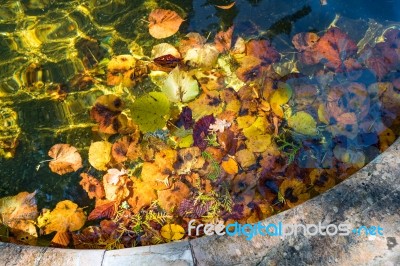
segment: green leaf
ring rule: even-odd
[[[316,122],[314,118],[309,114],[307,112],[301,111],[296,113],[292,116],[288,118],[288,123],[289,127],[293,128],[293,130],[300,134],[312,136],[317,135],[317,131]]]
[[[177,67],[170,72],[161,89],[167,96],[170,101],[175,102],[188,102],[194,99],[199,93],[199,86],[196,80],[192,77],[186,72],[179,69],[179,67]]]
[[[150,93],[139,98],[133,103],[131,111],[132,111],[132,118],[136,124],[138,124],[140,129],[143,133],[152,132],[165,126],[166,122],[169,118],[170,110],[170,103],[167,97],[163,93],[159,92],[150,92]]]

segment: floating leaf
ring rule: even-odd
[[[33,220],[37,218],[38,213],[35,196],[36,195],[36,191],[32,193],[25,192],[21,192],[17,195],[13,196],[4,197],[0,199],[0,213],[1,223],[8,224],[9,222],[21,220]]]
[[[217,118],[214,123],[210,125],[209,130],[213,131],[214,132],[219,132],[221,133],[225,131],[225,129],[230,127],[231,125],[231,123],[226,121],[226,119],[220,120],[222,119]]]
[[[86,217],[82,209],[78,207],[78,205],[69,200],[65,200],[58,203],[57,204],[54,210],[49,213],[47,221],[43,229],[45,234],[48,234],[52,232],[70,232],[75,231],[81,229],[84,224],[86,220]]]
[[[151,58],[155,59],[158,58],[169,55],[179,59],[181,56],[179,52],[173,45],[166,43],[163,43],[153,46],[151,53]]]
[[[207,141],[204,139],[208,136],[209,132],[209,128],[211,124],[215,123],[215,119],[213,115],[207,115],[197,121],[194,127],[193,131],[194,145],[200,148],[202,151],[206,149],[207,145]]]
[[[182,40],[180,40],[178,49],[183,56],[184,57],[189,50],[193,48],[200,48],[206,43],[206,39],[201,35],[200,34],[195,32],[190,32],[192,33],[188,33]]]
[[[82,159],[76,148],[67,144],[57,144],[52,146],[47,155],[55,159],[50,161],[49,166],[52,172],[54,172],[60,175],[76,171],[82,167]]]
[[[189,65],[193,67],[204,68],[209,68],[213,67],[215,63],[216,63],[218,58],[219,52],[215,45],[213,44],[205,44],[204,46],[193,48],[188,50],[184,58],[184,62]]]
[[[88,194],[89,199],[98,198],[100,199],[104,197],[105,195],[104,189],[100,181],[98,180],[94,177],[86,173],[81,173],[82,180],[79,183],[82,187]]]
[[[150,92],[150,93],[139,98],[135,100],[132,106],[132,118],[139,126],[140,130],[144,133],[151,132],[164,127],[169,117],[170,111],[170,103],[168,99],[164,93],[158,92]]]
[[[230,158],[226,161],[223,161],[221,164],[221,166],[224,170],[227,173],[233,175],[239,172],[237,171],[239,170],[237,162],[234,159]]]
[[[249,150],[253,152],[263,152],[267,150],[267,149],[271,144],[272,140],[272,136],[270,134],[266,134],[264,135],[257,135],[252,137],[247,140],[246,141],[246,145]]]
[[[175,102],[188,102],[194,99],[199,93],[199,87],[197,81],[186,72],[179,69],[179,67],[177,67],[170,72],[168,77],[165,81],[161,89],[167,96],[170,101]]]
[[[165,224],[161,229],[161,234],[166,240],[170,241],[175,240],[179,240],[183,238],[185,234],[185,231],[183,227],[177,224]]]
[[[110,94],[108,95],[103,95],[97,98],[95,104],[90,111],[90,115],[92,119],[99,123],[99,132],[109,134],[113,134],[117,133],[120,125],[118,118],[121,113],[123,109],[123,102],[119,97],[115,95]]]
[[[111,153],[112,145],[110,142],[106,141],[99,141],[97,142],[93,142],[89,148],[89,162],[95,169],[103,171],[107,170],[107,165],[111,159]]]
[[[291,208],[302,203],[310,198],[309,192],[308,194],[307,192],[307,188],[305,184],[301,181],[293,178],[294,179],[285,179],[282,183],[279,188],[279,193],[283,199],[286,204]]]
[[[254,153],[247,149],[244,149],[237,152],[236,153],[236,158],[237,162],[241,165],[242,168],[246,168],[251,166],[255,164],[256,162],[256,158],[254,155]]]
[[[232,25],[226,32],[222,31],[218,32],[215,37],[215,39],[214,41],[216,45],[216,49],[220,52],[225,52],[230,50],[232,45],[232,36],[234,28]]]
[[[30,220],[15,220],[7,224],[10,229],[10,231],[17,241],[26,244],[31,245],[35,245],[37,244],[37,240],[38,234],[34,222]]]
[[[103,184],[105,192],[106,199],[113,201],[115,200],[120,201],[129,196],[129,191],[128,187],[131,183],[131,181],[127,175],[125,170],[120,170],[113,168],[112,169],[108,169],[107,174],[103,176]]]
[[[316,122],[314,118],[309,114],[307,112],[301,111],[296,113],[292,116],[288,118],[288,123],[289,127],[293,128],[296,132],[304,135],[313,136],[317,134]]]
[[[66,247],[67,247],[70,242],[70,237],[68,232],[57,232],[51,241],[51,243],[55,245],[55,246]]]
[[[168,212],[171,212],[178,207],[182,200],[189,197],[190,192],[189,188],[182,182],[178,181],[174,183],[172,188],[164,190],[159,190],[157,191],[158,199],[159,206]]]
[[[115,201],[110,201],[110,202],[97,206],[92,211],[89,215],[88,218],[89,221],[92,220],[107,218],[111,218],[110,219],[114,216],[116,209],[115,207],[116,203]]]
[[[145,181],[135,180],[133,184],[133,192],[131,197],[127,200],[129,204],[133,209],[133,213],[138,213],[141,209],[145,207],[150,206],[153,201],[157,199],[157,195],[154,188],[152,183],[150,182]]]
[[[268,40],[250,40],[246,45],[246,55],[254,57],[260,59],[263,65],[269,65],[280,60],[280,55],[271,44]]]
[[[157,39],[167,38],[173,35],[178,31],[180,26],[184,20],[175,12],[171,10],[159,9],[154,9],[149,15],[149,31],[150,35]]]

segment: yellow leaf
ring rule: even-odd
[[[271,97],[270,103],[273,111],[277,116],[282,117],[284,116],[282,105],[287,103],[292,96],[292,90],[290,86],[286,84],[282,83],[280,83],[278,88]]]
[[[256,163],[256,159],[254,155],[251,151],[247,149],[245,149],[238,151],[236,154],[236,158],[241,167],[246,168]]]
[[[247,116],[243,116],[237,117],[238,128],[241,129],[250,127],[254,122],[255,122],[256,118],[255,116],[245,115]]]
[[[230,157],[228,161],[224,161],[221,163],[221,167],[225,170],[226,173],[233,175],[239,172],[237,171],[239,170],[237,162],[233,159],[231,158]]]
[[[7,224],[10,228],[11,233],[15,236],[17,240],[30,245],[36,245],[37,238],[38,236],[35,225],[34,225],[33,221],[25,220],[17,220]]]
[[[106,166],[111,159],[111,155],[112,145],[110,142],[106,141],[100,141],[92,143],[89,149],[89,162],[95,169],[104,171],[108,169],[107,168]]]
[[[69,200],[65,200],[58,203],[57,204],[54,210],[52,210],[46,223],[43,229],[45,234],[48,234],[52,232],[60,232],[75,231],[81,229],[84,224],[86,220],[86,217],[82,209],[78,207],[78,205]]]
[[[177,240],[182,239],[185,234],[185,231],[183,227],[177,224],[165,224],[161,229],[161,234],[165,239],[169,241],[173,240]]]
[[[270,145],[272,136],[270,134],[266,134],[264,135],[260,135],[254,136],[250,138],[246,141],[246,145],[249,150],[253,152],[261,152],[259,153],[266,151],[267,149]]]
[[[312,136],[317,134],[317,131],[316,122],[312,116],[306,112],[302,111],[301,111],[288,118],[288,126],[292,128],[297,132],[304,135]]]
[[[268,122],[265,117],[257,117],[256,121],[249,127],[244,129],[243,128],[243,133],[247,139],[250,139],[256,136],[262,135],[266,133],[268,125]]]

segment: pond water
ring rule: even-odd
[[[105,173],[87,161],[91,142],[106,140],[105,134],[92,129],[96,126],[92,108],[102,94],[116,94],[124,101],[130,115],[136,110],[133,98],[138,99],[149,92],[160,90],[150,78],[138,76],[135,86],[107,85],[107,65],[112,56],[143,52],[143,61],[150,62],[153,46],[165,42],[177,46],[187,33],[195,31],[212,43],[216,34],[234,25],[233,38],[234,42],[240,37],[248,44],[250,40],[269,40],[268,45],[257,43],[252,50],[264,49],[270,52],[256,51],[252,54],[268,57],[257,66],[236,59],[232,52],[221,52],[217,70],[227,76],[231,76],[222,66],[224,61],[231,70],[241,66],[245,68],[239,78],[247,89],[217,95],[211,90],[210,95],[228,104],[231,99],[239,99],[239,108],[233,116],[221,111],[208,101],[193,100],[188,104],[172,104],[167,136],[180,137],[172,133],[179,124],[183,105],[188,105],[196,121],[210,113],[197,110],[204,108],[213,111],[216,118],[232,120],[222,131],[232,126],[231,131],[235,138],[219,134],[209,134],[206,145],[215,147],[203,152],[203,160],[222,169],[203,186],[209,186],[218,194],[214,200],[229,197],[231,206],[214,215],[225,220],[246,219],[253,222],[293,206],[328,189],[359,169],[374,158],[391,144],[399,134],[400,91],[400,3],[395,0],[355,0],[339,1],[327,0],[326,6],[317,0],[286,1],[268,0],[239,0],[230,8],[218,8],[232,4],[231,0],[161,1],[116,0],[64,1],[43,0],[19,1],[0,0],[0,197],[13,196],[23,191],[36,192],[35,197],[39,208],[53,209],[58,202],[69,199],[89,213],[93,209],[95,202],[80,185],[81,173],[89,173],[100,180]],[[61,175],[50,171],[48,151],[57,143],[67,143],[77,148],[83,159],[83,166],[77,171]],[[148,13],[158,8],[173,10],[185,19],[176,34],[165,39],[155,39],[149,33]],[[141,175],[136,172],[146,158],[123,164],[114,164],[112,168],[125,169],[131,174]],[[212,152],[221,148],[223,137],[228,142],[235,141],[234,152],[226,152],[218,159],[212,158]],[[152,142],[162,141],[164,137],[141,129],[139,137],[147,146]],[[168,210],[167,215],[184,225],[191,216],[180,215]],[[127,240],[125,246],[151,243],[148,239],[142,243],[137,235],[144,236],[133,230],[135,241]],[[195,75],[202,88],[208,90],[208,80]],[[182,174],[166,180],[173,183],[185,178],[185,184],[190,183]],[[278,52],[280,60],[272,60],[269,44]],[[115,134],[108,139],[112,143],[116,142],[123,134]],[[202,199],[210,209],[206,194],[211,191],[206,189]],[[319,47],[308,48],[313,37]],[[266,142],[273,142],[275,147],[262,148]],[[237,213],[248,211],[248,216],[235,217]],[[297,34],[299,38],[294,48],[292,40]],[[165,219],[152,229],[159,230]],[[315,35],[298,35],[302,32],[311,32]],[[203,179],[209,176],[196,170]],[[155,70],[166,70],[164,64]],[[187,188],[193,197],[194,188]],[[169,139],[164,145],[171,145]]]

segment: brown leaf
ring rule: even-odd
[[[109,134],[116,134],[121,125],[120,121],[118,119],[123,109],[124,105],[122,101],[119,97],[115,95],[110,94],[108,95],[103,95],[97,98],[95,104],[90,111],[90,115],[92,119],[99,123],[99,132]]]
[[[111,218],[114,216],[116,209],[115,207],[116,201],[110,201],[110,202],[103,204],[99,206],[96,206],[94,210],[89,214],[88,219],[89,221],[92,220],[107,218]]]
[[[22,192],[14,196],[10,196],[6,197],[0,199],[0,217],[2,223],[6,224],[13,221],[20,220],[33,220],[37,218],[38,212],[35,197],[36,191],[32,193]]]
[[[235,1],[227,5],[215,5],[215,7],[225,10],[227,10],[231,8],[235,5]]]
[[[79,183],[82,187],[88,194],[89,199],[98,198],[102,199],[101,198],[105,197],[105,192],[103,186],[99,180],[98,180],[94,177],[86,173],[81,173],[82,180]]]
[[[306,32],[308,33],[299,33],[293,36],[292,42],[294,46],[297,50],[302,52],[303,51],[309,50],[316,44],[319,39],[319,37],[317,34],[310,32]]]
[[[178,48],[183,57],[185,57],[187,52],[192,49],[195,48],[199,48],[203,47],[206,42],[206,39],[198,33],[192,32],[190,33],[189,33],[181,40],[180,40]]]
[[[268,40],[250,40],[246,45],[246,55],[255,57],[261,60],[263,66],[268,65],[269,65],[280,60],[280,55],[270,43]]]
[[[215,39],[215,46],[220,53],[228,51],[231,49],[232,41],[232,36],[234,28],[232,25],[227,31],[221,31],[216,34]]]
[[[128,160],[137,160],[141,155],[142,154],[141,147],[138,142],[139,142],[139,136],[137,135],[133,135],[129,136],[125,136],[119,139],[113,144],[112,149],[112,156],[114,160],[118,163],[124,162]]]
[[[66,247],[67,247],[70,242],[70,237],[68,232],[57,232],[51,241],[51,243],[55,245],[55,246]]]
[[[106,198],[113,201],[115,200],[117,201],[121,201],[127,197],[128,197],[130,193],[128,187],[131,183],[131,181],[124,170],[119,171],[118,169],[113,168],[108,170],[107,174],[103,176],[103,182]]]
[[[154,9],[149,15],[149,31],[150,35],[157,39],[167,38],[173,35],[178,31],[181,24],[184,20],[175,12],[171,10],[159,9]]]
[[[190,191],[188,187],[183,183],[179,181],[174,183],[172,188],[165,190],[161,190],[157,191],[158,199],[159,204],[165,211],[170,212],[177,208],[182,201],[184,199],[189,197]]]
[[[82,159],[76,148],[67,144],[57,144],[52,146],[48,153],[50,157],[54,158],[54,160],[50,161],[49,166],[52,172],[54,172],[60,175],[76,171],[82,167]]]

